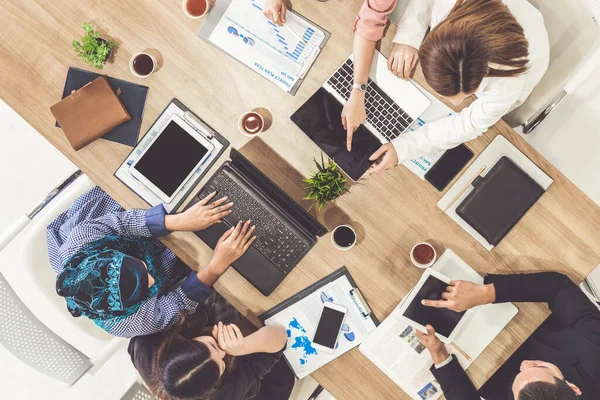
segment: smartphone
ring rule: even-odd
[[[340,305],[329,302],[324,302],[323,309],[313,339],[313,347],[326,353],[333,353],[335,349],[338,337],[340,332],[347,312],[346,308]]]
[[[429,170],[425,175],[425,179],[429,182],[439,191],[443,191],[445,188],[472,158],[474,153],[463,144],[462,144],[454,148],[446,151],[442,156]]]

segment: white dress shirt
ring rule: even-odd
[[[407,132],[392,141],[400,162],[441,149],[449,149],[467,141],[475,139],[484,133],[506,114],[523,103],[541,79],[548,67],[549,59],[549,41],[541,13],[526,0],[503,0],[522,28],[529,43],[529,69],[524,73],[515,77],[501,78],[495,77],[485,78],[475,93],[477,98],[470,106],[451,116],[425,125],[411,132]],[[419,48],[429,26],[434,27],[446,18],[455,3],[455,0],[411,0],[398,26],[393,42],[405,44]]]

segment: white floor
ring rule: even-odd
[[[0,233],[4,231],[11,223],[30,209],[50,190],[77,168],[73,165],[5,104],[0,99],[0,184],[3,189],[0,199]],[[596,154],[600,148],[600,115],[597,111],[597,106],[600,102],[600,75],[596,75],[587,85],[571,96],[536,130],[525,138],[595,202],[600,205],[600,158]],[[118,352],[101,371],[92,376],[86,376],[70,390],[22,364],[0,345],[0,385],[3,397],[17,400],[37,398],[52,399],[118,399],[127,389],[125,382],[130,382],[134,373],[124,349]],[[0,252],[0,271],[5,272],[9,269],[19,268],[19,239]],[[296,388],[293,399],[306,400],[316,386],[316,382],[309,378]]]

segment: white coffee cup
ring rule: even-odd
[[[331,234],[331,241],[334,247],[340,250],[344,251],[349,250],[354,247],[357,241],[357,235],[355,230],[349,225],[340,225],[333,229],[332,233]],[[354,240],[351,245],[350,245],[346,247],[341,246],[335,242],[334,237],[335,234],[338,229],[343,227],[348,228],[353,232],[354,236]]]
[[[430,243],[426,242],[421,242],[413,246],[410,252],[410,257],[411,261],[416,267],[424,269],[431,267],[435,262],[437,259],[437,254],[435,249]],[[414,251],[419,245],[424,245],[430,248],[433,252],[433,256],[432,260],[428,263],[426,264],[422,264],[417,261],[414,256]]]
[[[265,121],[263,117],[259,112],[252,110],[253,111],[244,112],[246,113],[242,114],[238,121],[238,128],[240,132],[241,133],[245,136],[250,137],[255,137],[257,136],[265,130]],[[243,121],[245,117],[249,115],[250,114],[254,114],[258,116],[261,122],[262,127],[261,130],[254,133],[250,133],[245,130],[243,125]]]
[[[133,55],[130,60],[129,67],[132,74],[138,78],[146,78],[152,75],[156,69],[157,65],[157,61],[155,57],[150,54],[146,52],[138,52]],[[141,75],[136,72],[133,66],[134,61],[138,56],[143,54],[148,56],[152,59],[153,65],[153,67],[150,73],[146,75]]]
[[[189,0],[183,0],[182,3],[182,9],[185,15],[189,18],[194,19],[198,19],[204,16],[208,12],[210,8],[210,4],[208,0],[204,0],[206,5],[206,8],[203,14],[197,16],[191,15],[188,11],[186,6]]]

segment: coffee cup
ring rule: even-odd
[[[265,122],[263,117],[258,112],[254,111],[250,111],[243,114],[240,118],[238,122],[238,126],[239,130],[244,136],[251,137],[255,137],[263,131],[265,127]]]
[[[131,73],[135,76],[139,78],[144,78],[148,77],[155,71],[157,64],[157,60],[151,55],[145,52],[138,52],[131,57],[129,65]]]
[[[195,19],[201,18],[209,11],[210,5],[208,0],[183,0],[182,5],[182,9],[185,15],[190,18]]]
[[[422,242],[413,246],[410,252],[410,257],[411,261],[416,267],[425,269],[430,267],[436,262],[437,256],[435,249],[430,243],[426,242]]]
[[[352,248],[356,244],[357,236],[355,230],[349,225],[340,225],[335,228],[332,232],[331,237],[331,241],[335,248],[342,250],[348,250]]]

